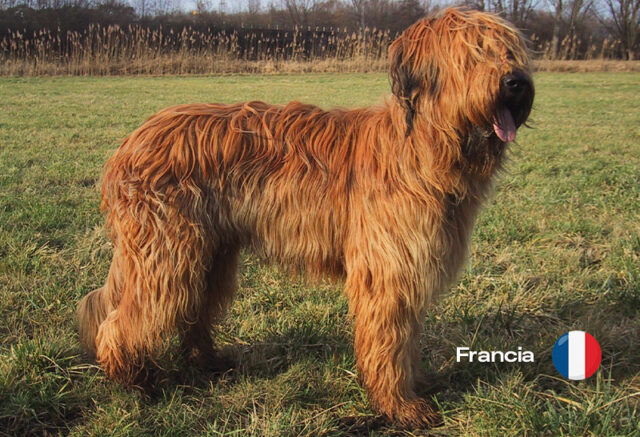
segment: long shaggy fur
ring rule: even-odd
[[[393,96],[380,106],[353,110],[335,109],[329,111],[296,102],[276,106],[257,101],[230,105],[192,104],[168,108],[151,117],[125,140],[105,166],[102,189],[102,205],[114,247],[113,262],[105,285],[86,296],[79,305],[80,339],[87,350],[94,354],[108,376],[126,382],[132,382],[165,336],[179,331],[187,354],[214,359],[211,324],[221,319],[233,296],[239,248],[251,246],[269,260],[297,267],[312,274],[343,278],[355,324],[355,348],[358,372],[373,408],[389,418],[408,425],[434,425],[440,420],[437,411],[414,392],[414,382],[420,373],[418,338],[425,308],[454,280],[464,260],[474,219],[504,158],[505,144],[492,130],[498,111],[507,106],[518,126],[527,119],[534,95],[529,77],[528,54],[520,34],[496,15],[450,8],[435,18],[426,18],[409,27],[390,47],[390,72]],[[505,78],[517,73],[524,78],[525,93],[515,97],[505,90]]]

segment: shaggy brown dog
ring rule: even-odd
[[[115,248],[107,283],[84,298],[79,306],[80,340],[95,355],[109,377],[131,382],[164,337],[173,332],[180,332],[186,352],[214,359],[211,325],[222,318],[233,296],[239,249],[249,244],[270,260],[302,268],[309,273],[345,277],[345,289],[355,323],[355,349],[358,373],[375,411],[406,425],[434,425],[441,419],[432,406],[414,393],[414,383],[420,371],[418,339],[425,308],[455,279],[466,254],[473,222],[505,155],[505,148],[529,114],[534,96],[527,51],[520,33],[500,18],[485,13],[449,8],[434,18],[426,18],[409,27],[390,47],[390,73],[393,97],[380,106],[354,110],[334,109],[329,111],[296,102],[282,106],[253,102],[230,105],[194,104],[168,108],[153,116],[127,138],[105,166],[101,202]]]

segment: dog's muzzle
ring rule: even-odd
[[[532,80],[528,74],[515,69],[512,73],[504,75],[501,79],[500,84],[500,94],[493,125],[496,134],[503,142],[510,142],[514,140],[516,136],[516,131],[527,119],[530,113],[534,97],[534,88]]]

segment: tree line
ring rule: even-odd
[[[418,0],[273,0],[268,3],[258,0],[225,1],[197,0],[192,4],[181,4],[179,0],[131,0],[130,4],[117,0],[0,0],[0,38],[5,38],[17,31],[27,38],[42,31],[59,32],[62,36],[67,32],[83,32],[92,25],[130,27],[134,25],[176,33],[187,27],[201,32],[248,29],[266,31],[299,29],[320,32],[340,31],[364,36],[372,30],[386,32],[392,37],[422,16],[433,12],[443,5]],[[477,9],[499,13],[519,27],[531,41],[537,56],[549,59],[579,59],[603,57],[612,57],[620,59],[637,59],[640,54],[640,0],[463,0],[461,4]]]

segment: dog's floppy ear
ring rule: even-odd
[[[389,48],[390,70],[391,88],[393,94],[397,97],[398,101],[405,111],[406,124],[407,126],[406,135],[408,136],[412,129],[416,106],[416,101],[420,90],[421,80],[413,70],[411,63],[406,58],[404,44],[404,36],[400,36]]]
[[[408,29],[390,45],[389,52],[391,85],[392,91],[405,111],[407,129],[406,133],[407,137],[412,130],[414,118],[416,113],[417,101],[421,94],[427,91],[434,96],[439,91],[438,74],[439,70],[436,65],[428,59],[427,46],[425,39],[430,37],[429,30],[433,20],[424,19]]]

